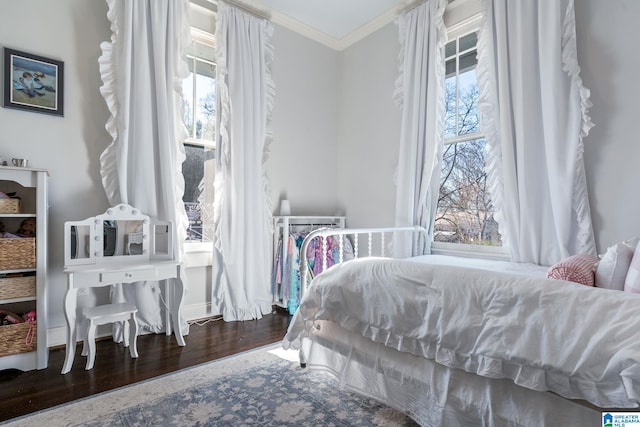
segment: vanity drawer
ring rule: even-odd
[[[133,270],[123,271],[105,272],[100,274],[100,281],[107,283],[130,282],[152,280],[157,280],[158,274],[158,270],[155,268],[150,268],[148,269]]]

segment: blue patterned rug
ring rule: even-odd
[[[338,381],[328,373],[300,368],[295,354],[270,346],[188,369],[113,391],[104,393],[14,420],[8,426],[31,426],[36,425],[59,426],[316,426],[413,426],[418,425],[405,415],[375,401],[350,392],[339,386]]]

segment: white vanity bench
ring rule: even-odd
[[[64,309],[67,326],[66,354],[62,374],[69,373],[73,364],[77,340],[77,301],[78,289],[131,283],[150,280],[157,281],[164,281],[167,307],[165,314],[165,327],[167,336],[172,333],[172,327],[179,347],[185,345],[180,319],[184,294],[184,289],[180,264],[173,255],[172,226],[170,222],[154,220],[127,204],[120,204],[109,209],[103,214],[80,221],[66,221],[64,228],[64,248],[65,272],[67,276],[67,289],[64,301]],[[173,292],[169,292],[169,286],[174,286]]]

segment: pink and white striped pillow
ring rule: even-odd
[[[570,281],[582,284],[588,286],[594,286],[595,282],[595,270],[599,259],[593,255],[581,254],[571,256],[556,264],[550,267],[547,273],[547,278]]]

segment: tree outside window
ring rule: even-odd
[[[486,141],[480,130],[480,115],[478,109],[478,101],[479,93],[476,74],[477,58],[477,33],[473,32],[454,39],[445,45],[446,68],[445,87],[445,104],[444,133],[445,143],[441,173],[441,178],[434,230],[434,241],[441,242],[482,245],[501,246],[501,237],[498,231],[498,225],[494,218],[494,211],[487,187],[487,175],[485,171]]]

